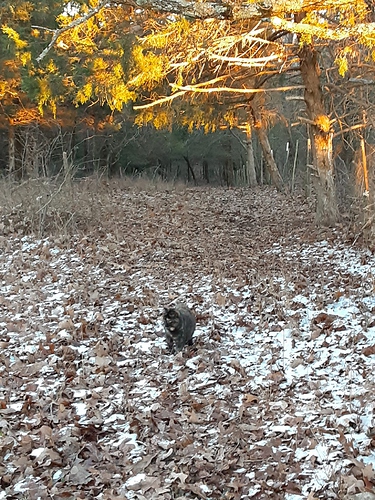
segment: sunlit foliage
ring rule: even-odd
[[[305,1],[276,2],[263,15],[248,19],[241,15],[241,3],[233,11],[233,19],[186,19],[182,16],[143,11],[118,3],[108,3],[98,12],[83,23],[70,25],[97,5],[96,1],[57,2],[19,1],[1,7],[2,22],[0,38],[2,76],[0,82],[0,95],[4,105],[6,96],[29,100],[41,114],[47,109],[58,116],[59,105],[90,106],[95,104],[107,106],[110,112],[121,112],[132,103],[137,110],[136,123],[141,124],[152,123],[157,127],[171,127],[175,121],[191,127],[204,127],[207,131],[222,126],[232,126],[243,119],[243,110],[255,90],[272,87],[272,77],[295,70],[301,45],[318,43],[334,52],[337,71],[342,77],[348,75],[360,49],[365,58],[372,61],[375,53],[375,29],[368,6],[363,0],[323,0],[313,3]],[[46,57],[38,64],[35,59],[46,48],[55,29],[63,30]]]

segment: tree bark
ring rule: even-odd
[[[195,186],[197,184],[196,179],[196,177],[193,169],[189,158],[187,157],[189,156],[183,156],[187,164],[187,179],[189,183],[190,181],[190,174],[192,178]]]
[[[317,201],[316,215],[318,224],[333,224],[337,219],[338,214],[334,178],[334,168],[332,142],[333,134],[330,120],[325,110],[322,92],[319,79],[320,71],[317,60],[317,53],[311,44],[307,45],[305,44],[299,52],[301,74],[305,89],[304,97],[308,116],[310,124],[310,134],[312,151],[313,173],[313,182],[316,193]]]
[[[263,155],[267,169],[270,175],[272,183],[276,188],[277,190],[281,192],[285,191],[283,180],[281,176],[276,163],[274,159],[272,150],[271,148],[266,130],[262,122],[261,109],[254,98],[251,103],[251,111],[254,123],[254,128],[261,146]]]
[[[209,167],[208,163],[206,159],[204,159],[203,162],[203,177],[205,180],[208,185],[209,183]]]
[[[231,158],[227,158],[225,161],[223,168],[223,180],[227,187],[233,187],[234,185],[234,173],[233,162]]]
[[[247,162],[247,182],[250,187],[254,187],[258,185],[256,175],[254,155],[253,145],[252,138],[252,127],[248,123],[246,131],[246,140]]]
[[[274,159],[271,147],[269,142],[268,137],[263,127],[258,127],[256,130],[259,142],[261,146],[266,166],[271,178],[272,183],[278,191],[283,192],[284,190],[284,185],[276,163]]]

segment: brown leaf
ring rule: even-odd
[[[79,463],[74,465],[73,465],[67,478],[69,482],[75,485],[79,485],[86,484],[90,481],[92,480],[92,476],[90,472],[84,467]]]
[[[70,331],[74,330],[74,326],[73,322],[71,318],[67,319],[65,319],[60,322],[59,321],[58,328],[61,330],[66,330]]]
[[[110,364],[112,360],[109,356],[96,356],[95,359],[95,364],[100,368],[106,367],[106,366],[110,365]]]
[[[294,359],[291,363],[291,368],[296,368],[302,364],[303,364],[303,359],[299,358]]]
[[[375,354],[375,345],[374,345],[366,347],[362,350],[362,354],[367,357],[372,355]]]
[[[375,473],[371,463],[365,466],[362,471],[363,477],[369,480],[374,480],[375,478]]]
[[[143,325],[146,325],[150,323],[150,319],[143,315],[140,315],[138,318],[138,322]]]
[[[198,411],[198,412],[208,404],[207,401],[193,401],[191,404],[193,410]]]
[[[314,327],[311,334],[311,339],[314,340],[320,337],[320,336],[323,332],[324,331],[316,327]]]
[[[205,420],[204,419],[201,415],[199,415],[192,409],[189,419],[189,422],[194,423],[196,424],[201,423]]]
[[[307,500],[318,500],[318,498],[314,496],[314,493],[312,492],[311,491],[306,499]]]
[[[180,484],[185,484],[186,479],[189,477],[188,474],[186,474],[182,472],[177,473],[173,472],[172,471],[169,477],[171,481],[179,480]]]
[[[216,303],[220,306],[225,306],[226,302],[226,297],[220,293],[217,293],[215,296]]]
[[[285,379],[285,377],[283,373],[279,371],[278,372],[274,372],[269,375],[269,377],[272,381],[276,382],[280,382]]]
[[[312,319],[312,324],[315,325],[322,325],[324,329],[328,329],[333,323],[337,318],[336,316],[326,313],[322,312]]]
[[[248,393],[244,395],[243,402],[245,404],[250,404],[258,401],[258,396],[251,394],[252,393]]]

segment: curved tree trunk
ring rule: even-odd
[[[184,155],[183,157],[185,160],[187,164],[187,181],[190,182],[190,175],[193,180],[195,186],[197,183],[195,174],[189,158],[189,157]]]
[[[330,120],[325,110],[322,92],[319,79],[320,71],[317,60],[317,55],[315,50],[311,44],[307,45],[305,44],[299,52],[301,74],[305,88],[304,96],[308,117],[312,150],[313,170],[313,178],[317,199],[317,205],[316,214],[318,223],[327,224],[331,224],[335,222],[338,214],[334,178],[334,168],[332,144],[332,139],[333,135]]]
[[[266,166],[271,178],[272,183],[278,191],[284,192],[284,184],[276,163],[273,156],[272,149],[271,149],[267,134],[263,127],[258,127],[256,130],[259,142],[261,146]]]
[[[266,130],[262,122],[261,111],[257,102],[256,97],[251,103],[250,108],[254,123],[254,128],[256,132],[259,142],[261,146],[266,166],[271,178],[272,183],[276,188],[277,190],[282,192],[285,190],[284,183],[275,161]]]

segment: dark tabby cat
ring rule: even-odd
[[[168,346],[172,353],[181,351],[185,345],[192,345],[192,338],[196,324],[196,320],[194,315],[190,309],[184,305],[178,303],[176,306],[168,308],[164,308],[164,314],[163,314],[165,329],[165,335]]]

